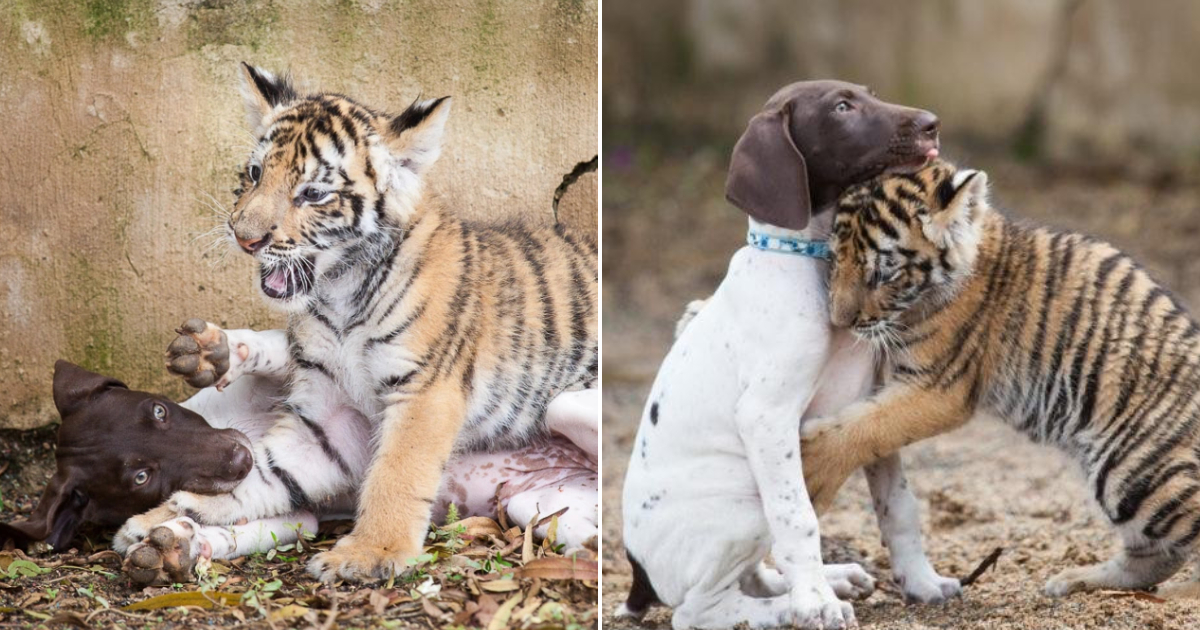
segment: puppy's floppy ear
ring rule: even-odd
[[[790,229],[804,229],[812,212],[805,159],[793,141],[790,131],[790,104],[783,108],[762,112],[753,117],[734,149],[726,182],[726,199],[760,222]]]
[[[96,395],[110,388],[128,388],[121,381],[89,371],[79,366],[63,360],[58,360],[55,365],[55,372],[53,382],[53,395],[56,407],[65,422],[67,417]]]
[[[0,549],[10,540],[18,547],[27,548],[30,543],[43,540],[56,550],[60,551],[66,548],[77,532],[83,520],[83,512],[89,500],[82,492],[77,492],[68,475],[60,469],[51,479],[40,501],[28,520],[7,524],[0,524]]]

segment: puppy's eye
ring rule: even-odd
[[[141,470],[135,475],[134,480],[135,485],[140,486],[145,485],[149,481],[150,475],[149,471],[145,470]]]
[[[161,422],[165,421],[167,415],[167,411],[164,405],[156,403],[153,408],[152,412],[155,419]]]
[[[262,172],[261,166],[255,164],[251,164],[247,170],[247,175],[252,183],[256,184],[259,182]]]
[[[845,100],[841,100],[834,106],[834,111],[838,113],[844,113],[848,112],[853,108],[849,101]]]

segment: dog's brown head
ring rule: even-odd
[[[934,113],[880,101],[867,87],[839,81],[809,81],[790,84],[774,94],[760,113],[753,117],[734,149],[726,185],[726,198],[758,221],[790,229],[804,229],[812,212],[831,207],[844,188],[888,171],[915,171],[937,155],[939,122]]]
[[[53,390],[55,404],[62,418],[57,440],[56,469],[40,501],[27,521],[0,526],[0,545],[12,538],[20,547],[42,539],[58,550],[66,546],[84,522],[113,527],[160,504],[178,489],[209,495],[229,491],[245,478],[254,465],[248,439],[237,430],[212,428],[202,417],[161,396],[130,390],[121,382],[61,360],[56,363]]]

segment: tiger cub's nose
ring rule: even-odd
[[[243,238],[240,236],[235,236],[237,242],[242,249],[248,253],[253,254],[267,245],[270,240],[270,232],[257,238]]]

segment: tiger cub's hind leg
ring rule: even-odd
[[[1200,525],[1200,497],[1196,497],[1196,487],[1190,479],[1179,475],[1153,486],[1156,492],[1144,497],[1139,507],[1130,518],[1116,526],[1124,546],[1116,556],[1103,563],[1063,570],[1045,584],[1046,595],[1063,596],[1071,593],[1101,589],[1130,590],[1143,590],[1151,588],[1172,577],[1190,559],[1195,559],[1198,546],[1194,533]],[[1116,495],[1119,507],[1106,509],[1110,514],[1131,503],[1136,496],[1125,491]],[[1131,483],[1127,478],[1123,483]]]
[[[1124,549],[1116,556],[1102,563],[1063,570],[1048,581],[1044,588],[1046,594],[1053,597],[1060,597],[1075,593],[1102,589],[1125,590],[1145,590],[1173,576],[1187,560],[1188,554],[1157,542],[1143,543],[1139,546],[1133,546],[1127,543]]]

